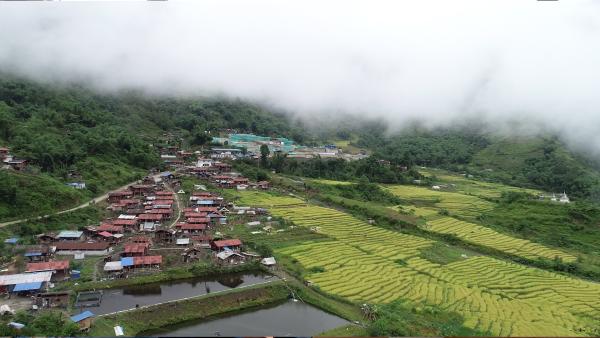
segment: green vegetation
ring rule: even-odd
[[[55,210],[69,207],[84,202],[87,198],[85,193],[67,186],[63,183],[52,177],[47,175],[36,175],[0,170],[0,207],[0,219],[5,220],[13,219],[31,215],[41,215],[49,213]]]
[[[413,307],[400,301],[396,301],[391,303],[383,305],[377,308],[377,318],[369,326],[367,330],[369,336],[485,336],[490,334],[475,330],[464,326],[464,320],[459,314],[445,312],[436,307],[426,306],[422,305]]]
[[[396,165],[380,161],[375,157],[352,161],[347,161],[341,158],[331,159],[313,158],[315,159],[302,159],[288,158],[284,156],[276,156],[271,159],[266,167],[280,173],[297,176],[343,181],[354,181],[364,177],[370,182],[391,183],[407,183],[420,176],[415,170],[402,171]]]
[[[0,336],[50,336],[75,336],[79,334],[79,326],[70,320],[70,318],[63,313],[58,311],[46,311],[42,313],[34,315],[26,312],[18,312],[13,316],[4,316],[0,317]],[[23,329],[17,331],[6,324],[11,321],[26,325]]]

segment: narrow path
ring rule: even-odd
[[[176,203],[177,215],[177,216],[171,223],[168,227],[170,228],[174,226],[178,222],[181,217],[182,213],[181,203],[180,201],[180,197],[178,193],[174,191],[170,184],[166,184],[167,189],[172,192],[174,193]]]
[[[2,223],[0,223],[0,228],[6,226],[26,222],[32,220],[37,220],[47,218],[53,215],[55,215],[67,213],[90,206],[91,205],[96,204],[103,201],[107,199],[109,194],[113,192],[119,191],[127,188],[131,185],[135,184],[140,180],[136,180],[120,187],[112,190],[87,202],[72,208],[60,211],[54,213],[41,216],[34,217],[16,220],[11,221]],[[164,173],[157,173],[159,174],[153,175],[153,177],[158,177]]]

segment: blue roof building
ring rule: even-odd
[[[69,318],[74,322],[77,323],[88,318],[94,317],[95,316],[92,312],[88,311],[86,311],[79,314],[75,315]]]

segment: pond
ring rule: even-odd
[[[88,308],[96,315],[105,314],[134,308],[138,305],[141,306],[150,305],[190,297],[197,296],[219,291],[240,287],[264,283],[278,278],[276,277],[261,273],[237,273],[233,274],[225,274],[213,277],[202,277],[141,285],[135,285],[109,289],[105,289],[100,306]]]
[[[144,332],[139,335],[146,336],[240,336],[310,336],[350,323],[346,320],[301,302],[291,300],[269,307],[240,313],[230,316],[207,320],[190,321],[149,332]]]

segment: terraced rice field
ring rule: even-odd
[[[474,218],[487,211],[492,210],[495,204],[474,196],[451,192],[437,191],[422,187],[399,185],[383,187],[397,196],[401,198],[413,201],[419,201],[433,204],[437,208],[448,210],[450,214],[455,215]]]
[[[240,197],[236,204],[243,205],[249,205],[259,207],[267,208],[271,208],[293,206],[304,205],[306,202],[299,198],[291,196],[279,196],[270,194],[265,192],[255,191],[237,191],[236,196]]]
[[[448,217],[443,217],[427,222],[425,229],[433,232],[447,234],[453,234],[461,239],[475,244],[489,247],[529,259],[535,259],[540,258],[553,259],[558,256],[565,262],[574,262],[577,258],[574,256],[559,250],[554,249],[523,239],[513,237],[499,233],[486,227]]]
[[[312,179],[308,181],[311,182],[313,182],[318,184],[331,185],[351,185],[355,183],[346,181],[341,181],[322,179]]]
[[[433,263],[420,257],[420,251],[432,245],[433,241],[375,227],[339,211],[313,206],[272,209],[272,213],[293,220],[297,225],[315,228],[331,237],[331,241],[311,242],[278,249],[277,253],[291,256],[306,268],[323,267],[325,272],[311,273],[306,277],[325,291],[358,302],[383,303],[401,299],[434,306],[463,315],[467,326],[495,335],[523,336],[528,335],[587,335],[600,319],[600,285],[487,257],[474,257],[443,265]]]

